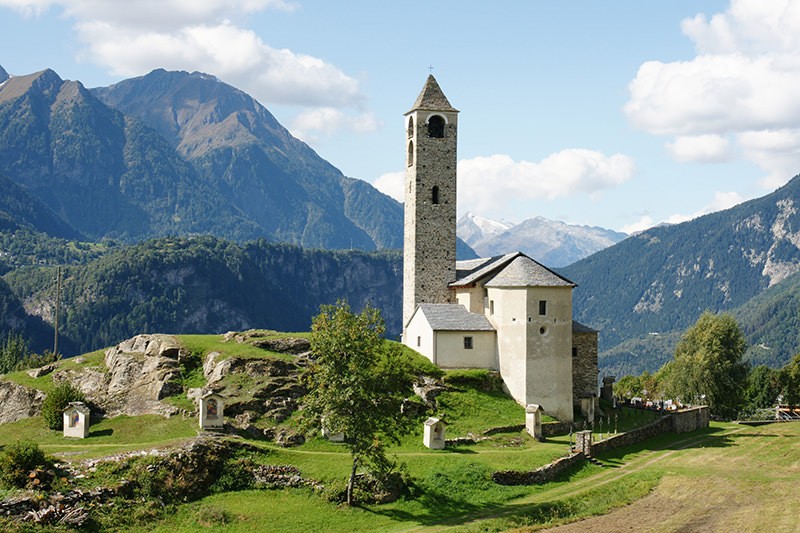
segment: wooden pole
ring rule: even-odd
[[[56,299],[55,311],[54,328],[54,348],[53,352],[55,357],[58,358],[58,347],[59,325],[60,303],[61,279],[61,268],[60,265],[57,269],[57,276]]]

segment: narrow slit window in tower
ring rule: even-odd
[[[407,133],[407,134],[410,139],[413,135],[414,121],[413,117],[409,117]]]
[[[432,189],[432,204],[437,205],[435,204],[439,204],[439,187],[435,185]]]
[[[411,167],[414,163],[413,146],[413,141],[409,141],[408,145],[407,160],[407,165]]]

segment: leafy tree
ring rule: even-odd
[[[778,397],[781,393],[781,372],[763,365],[759,365],[751,369],[747,377],[747,385],[744,396],[745,410],[752,411],[759,409],[774,407]]]
[[[343,434],[353,460],[352,467],[347,486],[347,503],[352,506],[354,484],[359,467],[364,468],[379,481],[387,481],[396,471],[396,464],[385,455],[384,441],[398,442],[398,437],[410,429],[411,420],[400,413],[404,394],[410,390],[412,379],[408,357],[397,344],[383,340],[384,325],[378,310],[368,307],[358,314],[352,312],[349,305],[341,301],[334,305],[324,305],[312,323],[311,348],[315,361],[308,374],[309,392],[305,401],[306,424],[321,424],[333,434]]]
[[[675,356],[668,373],[669,381],[666,385],[666,392],[688,403],[706,403],[714,414],[728,418],[736,415],[743,402],[748,366],[742,359],[747,347],[746,340],[734,318],[727,314],[716,314],[706,311],[700,317],[695,324],[684,333],[676,349]]]
[[[51,430],[63,430],[63,410],[68,406],[70,402],[85,402],[85,395],[78,389],[68,382],[64,381],[57,384],[46,396],[42,404],[42,416],[46,424]]]
[[[793,359],[783,367],[780,372],[780,380],[785,403],[795,406],[800,405],[800,353],[791,358]]]

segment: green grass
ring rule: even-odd
[[[677,501],[675,514],[707,520],[727,508],[733,530],[781,531],[795,519],[775,502],[797,509],[800,499],[794,489],[800,481],[800,423],[752,428],[720,423],[686,436],[666,434],[636,445],[606,453],[599,458],[606,468],[584,464],[550,484],[528,487],[498,486],[490,480],[496,470],[532,470],[566,454],[571,440],[565,435],[537,442],[522,431],[507,431],[475,444],[430,451],[422,445],[422,415],[413,433],[388,451],[404,465],[413,482],[410,494],[393,503],[350,508],[329,502],[324,495],[305,489],[246,491],[210,495],[196,502],[164,508],[143,503],[127,510],[121,505],[108,515],[102,527],[136,528],[136,516],[152,518],[146,528],[174,533],[210,528],[216,531],[423,531],[453,528],[459,531],[502,531],[516,528],[535,529],[606,513],[636,501],[651,492]],[[70,461],[177,444],[197,434],[197,419],[151,416],[110,418],[93,425],[88,439],[66,439],[58,432],[46,429],[40,416],[1,426],[0,448],[23,437],[38,442],[44,451]],[[497,383],[488,371],[450,371],[444,378],[450,389],[438,396],[438,411],[448,423],[447,438],[477,434],[494,427],[522,425],[525,410],[497,389]],[[299,447],[281,448],[269,442],[247,441],[266,452],[258,460],[274,464],[290,464],[299,468],[303,477],[323,482],[328,487],[342,487],[353,463],[346,446],[315,437]],[[225,357],[270,358],[276,355],[245,344],[223,342],[219,335],[183,335],[178,338],[196,357],[181,376],[184,387],[204,385],[200,360],[206,354],[217,350]],[[620,431],[651,422],[657,415],[624,409],[618,414],[617,425]],[[758,516],[755,503],[770,511],[758,528],[733,505],[707,495],[720,490],[727,498]],[[101,351],[61,363],[62,368],[103,367]],[[237,374],[227,377],[229,388],[237,385],[243,398],[254,385],[252,377]],[[33,379],[24,373],[13,373],[12,378],[46,391],[53,377]],[[670,531],[690,528],[691,522],[675,523]],[[177,396],[166,401],[182,407],[186,398]],[[422,369],[428,361],[415,359]],[[755,501],[742,500],[740,493]],[[610,432],[606,421],[603,433]]]
[[[86,439],[65,438],[61,431],[49,430],[40,416],[2,425],[0,436],[0,446],[5,446],[18,440],[27,439],[37,442],[47,453],[59,455],[69,451],[65,458],[76,458],[97,457],[120,452],[172,444],[197,435],[197,421],[193,418],[172,417],[168,418],[156,415],[145,415],[136,417],[120,416],[102,420],[90,427],[90,433]]]
[[[239,343],[234,340],[225,342],[223,335],[178,335],[177,338],[186,349],[202,358],[213,352],[220,352],[219,361],[232,357],[236,357],[246,359],[251,358],[277,358],[287,360],[294,360],[294,355],[273,352],[255,347],[248,343]],[[301,333],[287,333],[265,332],[262,338],[274,338],[293,337],[304,338],[309,334]]]
[[[58,370],[77,370],[83,368],[90,368],[97,371],[103,372],[107,372],[107,368],[104,363],[104,350],[98,350],[93,352],[76,357],[60,360]],[[39,390],[45,393],[49,392],[53,386],[53,372],[35,379],[29,375],[27,370],[22,370],[3,375],[3,379],[20,385]]]

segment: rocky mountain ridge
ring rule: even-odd
[[[65,223],[90,240],[110,238],[131,242],[160,235],[210,234],[242,241],[263,238],[300,244],[307,247],[360,249],[399,248],[402,244],[402,206],[364,181],[348,178],[282,127],[266,108],[246,94],[206,74],[156,70],[146,76],[124,81],[107,88],[86,89],[80,82],[61,79],[54,71],[48,69],[28,75],[7,77],[0,87],[0,173],[35,197]]]
[[[458,236],[468,244],[482,257],[490,257],[519,250],[551,267],[561,267],[571,264],[592,254],[615,244],[626,238],[626,234],[598,227],[572,225],[538,216],[516,224],[505,221],[496,221],[467,212],[458,222],[457,229]]]
[[[651,228],[559,271],[579,285],[573,300],[576,319],[600,330],[601,353],[627,340],[650,336],[654,338],[685,330],[707,309],[716,312],[734,311],[770,288],[775,288],[800,270],[800,177],[795,177],[784,186],[763,197],[680,224]],[[800,350],[800,343],[795,339],[781,344],[786,353],[774,354],[775,363],[782,365]],[[748,331],[763,331],[763,322],[771,320],[770,312],[749,318]],[[790,290],[784,297],[792,298]]]

